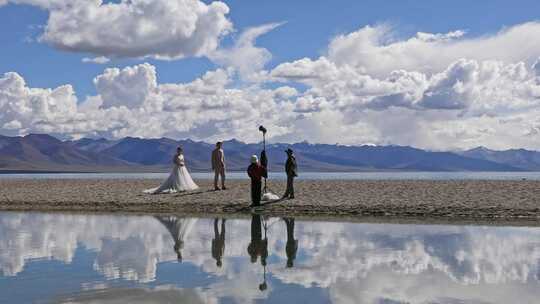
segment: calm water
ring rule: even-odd
[[[399,180],[457,180],[484,179],[495,180],[520,180],[524,179],[533,180],[540,180],[540,172],[326,172],[322,173],[316,172],[304,172],[300,174],[300,179],[333,180],[337,179],[356,180],[386,180],[390,179]],[[165,179],[169,173],[75,173],[71,174],[63,173],[57,173],[55,174],[0,174],[0,179],[10,179],[14,178],[27,179],[85,179],[89,178],[108,179]],[[231,179],[247,179],[246,172],[228,172],[227,177]],[[213,173],[192,173],[192,176],[197,179],[213,179]],[[286,179],[285,174],[271,172],[270,179]]]
[[[257,216],[242,220],[225,220],[186,218],[179,216],[130,216],[21,213],[0,213],[0,303],[46,303],[50,302],[91,303],[378,303],[538,303],[540,296],[540,228],[530,228],[456,226],[436,226],[307,222],[276,218],[264,219]]]

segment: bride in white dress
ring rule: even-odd
[[[156,188],[150,189],[143,191],[146,193],[158,194],[159,193],[171,193],[182,192],[191,190],[195,190],[199,188],[192,179],[186,167],[182,148],[178,147],[175,155],[173,159],[173,169],[169,176],[160,186]]]

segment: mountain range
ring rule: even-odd
[[[0,136],[0,172],[165,172],[170,170],[171,160],[177,146],[183,146],[189,169],[193,171],[210,171],[210,154],[215,145],[203,142],[188,140],[175,140],[167,138],[147,139],[128,137],[117,140],[83,138],[79,140],[63,141],[49,135],[41,134],[32,134],[22,137]],[[289,147],[294,150],[301,170],[305,172],[333,171],[338,172],[365,171],[540,171],[540,152],[521,149],[496,151],[481,147],[465,151],[451,152],[433,152],[406,146],[374,146],[370,145],[354,146],[302,143],[292,144],[275,143],[267,145],[270,171],[281,171],[286,158],[284,150]],[[244,171],[251,155],[260,153],[263,144],[249,144],[234,140],[224,142],[228,171]]]

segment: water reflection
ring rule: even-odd
[[[263,239],[262,226],[263,228],[262,222],[263,220],[261,215],[253,215],[251,221],[251,231],[250,229],[251,240],[247,248],[247,251],[250,257],[251,263],[256,263],[259,256],[261,265],[266,266],[266,260],[268,256],[268,246],[267,231],[267,227],[268,226],[264,225],[264,237]]]
[[[145,299],[153,299],[157,302],[170,297],[190,297],[194,303],[251,303],[261,299],[274,303],[307,301],[315,303],[478,303],[536,303],[540,292],[540,228],[433,226],[304,222],[289,218],[266,218],[255,214],[249,220],[197,219],[178,216],[121,216],[21,213],[0,213],[0,303],[32,302],[44,299],[54,302],[91,302],[97,298],[98,302],[131,301],[130,294],[139,294]]]
[[[180,263],[182,260],[182,250],[184,246],[184,240],[188,235],[198,219],[190,218],[181,218],[174,216],[155,216],[155,218],[163,224],[169,232],[174,242],[174,246],[173,247],[174,251],[177,255],[177,259]]]
[[[295,219],[293,218],[283,218],[284,223],[285,221],[287,233],[286,249],[287,261],[286,266],[290,268],[294,266],[294,261],[296,257],[296,254],[298,250],[298,242],[294,237],[294,231]]]
[[[265,221],[263,224],[263,217],[260,215],[252,215],[251,224],[251,240],[247,248],[251,263],[256,263],[258,258],[260,257],[260,262],[263,269],[263,281],[259,285],[259,290],[263,291],[267,289],[266,274],[266,269],[268,253],[267,225]],[[262,231],[264,226],[264,238]]]
[[[225,232],[226,234],[225,225],[225,219],[221,219],[221,233],[219,230],[218,226],[220,219],[215,218],[214,221],[214,238],[212,241],[212,249],[211,247],[212,256],[216,261],[216,267],[222,267],[222,259],[224,254],[225,248]]]
[[[117,304],[122,303],[137,304],[160,303],[171,303],[194,304],[198,304],[209,303],[202,293],[192,289],[181,289],[170,286],[167,286],[154,289],[142,288],[123,288],[109,289],[98,293],[92,292],[83,292],[73,297],[67,297],[64,301],[71,303],[108,304]]]

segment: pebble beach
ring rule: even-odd
[[[210,180],[196,180],[201,189],[191,192],[168,194],[144,194],[142,190],[158,186],[161,180],[143,179],[115,180],[86,179],[60,180],[56,179],[30,180],[0,179],[0,210],[11,211],[115,212],[138,213],[176,213],[204,215],[223,214],[238,215],[259,212],[274,216],[318,217],[359,219],[372,218],[389,220],[394,218],[436,221],[506,222],[519,221],[534,225],[540,221],[540,181],[503,181],[481,180],[432,181],[424,180],[355,180],[351,181],[329,180],[300,180],[296,182],[296,199],[268,202],[258,208],[250,208],[249,180],[228,180],[228,191],[214,191]],[[280,195],[286,186],[282,181],[271,181],[268,185],[273,192]]]

